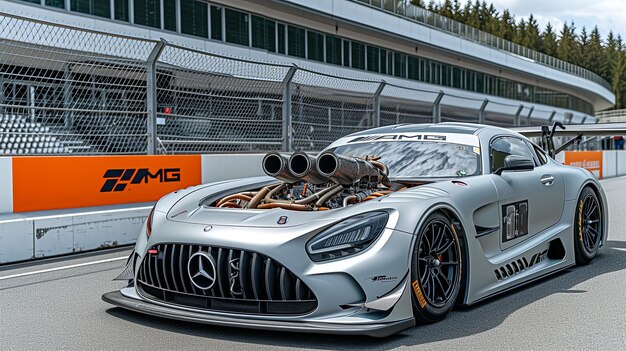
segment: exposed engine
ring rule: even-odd
[[[367,156],[363,158],[350,157],[329,152],[322,153],[316,158],[302,152],[297,152],[289,156],[276,152],[270,152],[263,159],[262,166],[265,173],[279,180],[279,184],[268,186],[258,190],[242,192],[226,196],[213,203],[214,207],[226,208],[263,209],[280,208],[306,211],[334,209],[378,198],[392,192],[392,185],[388,178],[389,169],[374,156]]]

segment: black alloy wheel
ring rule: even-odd
[[[413,302],[416,319],[420,322],[433,322],[443,319],[455,304],[460,288],[460,281],[462,265],[460,245],[456,230],[449,219],[441,213],[434,213],[428,217],[418,235],[414,246],[411,273],[413,293]]]
[[[603,216],[601,204],[595,192],[591,188],[587,187],[582,191],[577,203],[574,227],[575,256],[577,264],[582,265],[586,264],[593,260],[597,254],[602,237],[603,229]]]

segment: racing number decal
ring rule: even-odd
[[[517,202],[503,205],[502,210],[503,215],[502,222],[502,241],[505,242],[528,234],[528,200],[527,200]]]
[[[418,280],[416,280],[412,282],[412,285],[413,289],[421,308],[424,308],[426,305],[426,301],[422,293],[421,289],[419,285]]]

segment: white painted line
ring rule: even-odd
[[[17,274],[6,276],[0,277],[0,280],[2,280],[20,277],[50,272],[62,270],[75,268],[104,263],[116,261],[123,260],[128,258],[128,256],[122,256],[124,257],[119,257],[108,259],[78,264],[42,270]]]

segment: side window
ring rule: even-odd
[[[491,143],[490,148],[491,166],[490,168],[492,172],[504,166],[504,159],[509,155],[516,155],[526,157],[535,161],[535,157],[527,145],[525,144],[523,140],[513,137],[498,137]]]
[[[540,165],[543,165],[547,163],[548,161],[547,156],[544,151],[537,146],[536,145],[532,145],[539,161]]]

